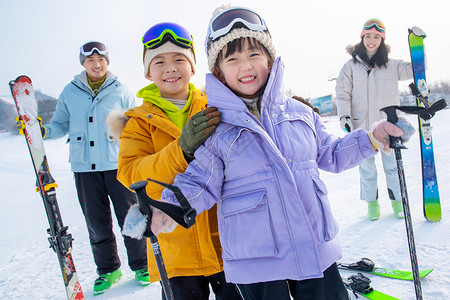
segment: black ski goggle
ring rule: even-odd
[[[100,55],[104,55],[108,54],[108,50],[105,44],[98,42],[89,42],[80,47],[80,53],[85,56],[90,56],[95,52],[96,52]]]

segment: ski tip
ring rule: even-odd
[[[422,278],[423,278],[430,274],[434,269],[435,268],[428,268],[430,269],[420,270],[419,273],[419,277]],[[404,277],[403,280],[413,281],[414,279],[414,277],[412,273],[407,276]]]
[[[439,217],[428,217],[430,216],[426,217],[427,221],[434,223],[440,222],[441,220],[441,218]]]
[[[441,220],[441,214],[440,207],[435,207],[433,212],[429,207],[427,211],[424,207],[424,216],[427,221],[435,223],[436,222],[440,222]]]
[[[25,75],[21,75],[17,77],[14,81],[15,82],[27,82],[31,83],[32,82],[31,79],[27,76]]]
[[[431,268],[427,269],[419,271],[420,277],[421,278],[425,277],[426,276],[431,273],[434,269],[435,268]]]
[[[413,28],[408,29],[408,31],[411,35],[411,33],[415,35],[416,36],[425,38],[426,36],[425,32],[420,28],[416,26],[411,27]]]
[[[20,75],[15,79],[10,81],[9,84],[10,88],[11,88],[17,83],[32,83],[31,79],[28,76],[24,75]]]

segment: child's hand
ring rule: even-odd
[[[388,153],[390,152],[389,142],[389,136],[394,136],[399,137],[404,134],[400,128],[386,120],[382,120],[382,121],[375,123],[372,130],[368,132],[368,135],[373,148],[377,151],[382,150]]]
[[[194,159],[193,155],[196,149],[207,140],[208,137],[212,135],[215,131],[216,127],[221,123],[221,119],[220,112],[214,107],[209,107],[197,113],[188,120],[182,131],[179,141],[180,146],[184,153],[186,158],[190,161]]]
[[[403,117],[399,117],[397,122],[395,125],[401,129],[404,133],[401,137],[402,141],[406,143],[407,142],[408,142],[410,138],[415,132],[415,130],[413,126],[407,119]]]
[[[151,207],[152,211],[151,226],[151,231],[156,235],[160,234],[161,232],[164,233],[169,233],[173,231],[176,227],[178,224],[171,218],[166,214],[157,208]]]
[[[142,212],[138,204],[133,204],[135,205],[131,206],[125,218],[122,230],[122,234],[136,239],[142,239],[147,229],[147,220],[148,216]]]
[[[125,218],[122,231],[122,234],[136,239],[140,239],[144,237],[144,236],[149,237],[149,229],[155,236],[162,232],[167,233],[171,232],[175,229],[178,224],[171,218],[166,214],[160,210],[142,202],[138,204],[131,206]],[[148,216],[151,215],[151,222],[152,223],[148,224]]]

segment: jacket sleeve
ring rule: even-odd
[[[129,108],[136,107],[140,105],[136,100],[135,96],[132,93],[125,85],[124,87],[125,91],[122,100],[122,109],[126,110]]]
[[[351,104],[352,98],[353,78],[353,74],[351,66],[349,62],[343,66],[337,79],[335,90],[336,94],[335,100],[339,117],[346,115],[351,116]]]
[[[62,137],[66,135],[69,131],[70,115],[67,107],[64,90],[59,97],[57,103],[56,110],[51,120],[50,124],[44,126],[46,130],[46,135],[44,139],[54,139]]]
[[[224,181],[224,165],[222,160],[211,151],[210,143],[207,142],[212,140],[211,138],[196,150],[195,154],[196,158],[190,163],[185,172],[176,176],[174,184],[179,187],[191,205],[196,211],[198,216],[203,211],[208,210],[216,204],[221,197],[223,181]],[[180,205],[171,191],[167,189],[164,189],[161,198],[175,204]]]
[[[366,131],[361,129],[357,129],[347,134],[342,138],[330,134],[326,131],[326,127],[321,122],[319,117],[317,117],[315,123],[317,135],[317,142],[318,150],[317,161],[319,168],[329,172],[338,173],[356,166],[364,159],[374,156],[377,152],[373,149]]]
[[[404,62],[401,59],[397,65],[398,77],[399,80],[406,80],[411,79],[413,78],[413,74],[412,65],[410,62]]]
[[[188,165],[184,157],[180,147],[178,138],[168,143],[164,148],[159,151],[155,151],[153,140],[152,140],[150,124],[138,117],[132,117],[127,123],[120,137],[119,160],[117,177],[120,182],[127,187],[136,182],[150,178],[171,184],[177,174],[184,171]],[[147,192],[150,197],[160,197],[163,187],[154,183],[147,184]]]

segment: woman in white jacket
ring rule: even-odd
[[[369,130],[373,124],[386,117],[379,109],[392,105],[399,105],[398,86],[398,81],[411,79],[413,75],[411,63],[388,58],[389,48],[385,43],[385,26],[379,19],[370,19],[365,23],[360,36],[361,42],[353,46],[347,47],[347,51],[352,57],[341,69],[336,86],[336,103],[341,122],[341,126],[344,131],[350,131],[357,128]],[[359,167],[360,175],[360,198],[368,202],[368,216],[370,220],[377,220],[380,216],[380,208],[378,200],[377,173],[374,156],[362,162]],[[399,218],[404,218],[403,212],[395,158],[393,152],[387,153],[382,151],[382,160],[389,195],[394,213]]]

